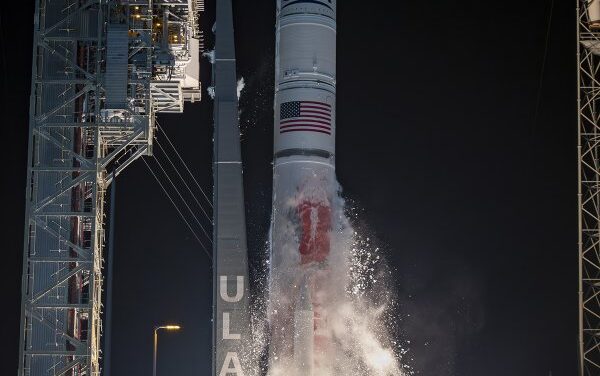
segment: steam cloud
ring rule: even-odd
[[[400,342],[391,337],[397,324],[398,317],[393,312],[395,297],[389,283],[390,275],[385,266],[379,249],[371,246],[368,238],[362,236],[353,228],[344,199],[339,195],[340,189],[332,169],[324,167],[297,169],[293,171],[288,166],[276,171],[274,181],[273,225],[270,245],[272,254],[280,255],[266,261],[264,281],[271,277],[269,292],[257,301],[253,309],[254,336],[253,353],[247,357],[252,366],[252,375],[285,376],[304,375],[292,358],[281,354],[269,355],[272,337],[269,332],[288,329],[273,320],[273,314],[285,308],[293,298],[296,286],[306,279],[306,275],[317,271],[300,266],[298,251],[299,241],[297,233],[298,224],[294,214],[298,205],[309,197],[312,202],[321,201],[331,207],[333,219],[325,296],[323,309],[327,317],[327,335],[332,341],[334,350],[327,366],[314,371],[314,376],[354,375],[375,376],[412,376],[412,371],[403,361],[407,351]],[[275,340],[281,342],[281,338],[292,340],[294,333],[289,332]],[[266,309],[269,313],[266,318],[263,313]]]

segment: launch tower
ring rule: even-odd
[[[577,46],[578,74],[578,195],[579,220],[579,376],[599,375],[600,371],[600,0],[577,0],[577,30],[578,42]]]
[[[19,376],[101,375],[100,349],[103,271],[103,247],[105,239],[105,193],[112,180],[138,157],[151,155],[155,126],[155,114],[163,112],[182,112],[184,101],[200,101],[199,58],[202,42],[198,16],[203,9],[203,0],[36,0],[35,8],[29,125],[29,141],[23,263]]]

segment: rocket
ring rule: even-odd
[[[302,373],[310,375],[313,373],[314,363],[314,312],[309,291],[308,285],[304,282],[299,288],[300,292],[294,308],[294,353],[293,357],[294,363],[294,367],[298,370],[302,370]]]
[[[310,376],[329,373],[330,360],[334,356],[325,302],[333,298],[330,288],[331,251],[333,214],[332,205],[336,196],[335,164],[336,60],[336,0],[277,0],[274,117],[273,209],[271,232],[269,319],[270,325],[270,375]]]

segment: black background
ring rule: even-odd
[[[544,72],[541,76],[551,1],[366,1],[346,0],[338,4],[337,172],[346,196],[356,202],[364,226],[377,237],[395,274],[402,340],[410,341],[409,362],[420,375],[502,376],[575,375],[577,346],[576,73],[575,1],[555,1]],[[113,375],[147,375],[151,373],[152,325],[169,322],[182,323],[184,331],[160,335],[159,374],[209,375],[211,275],[208,261],[140,160],[119,177],[117,196]],[[1,46],[3,177],[2,311],[0,375],[13,374],[17,367],[20,287],[33,4],[25,1],[2,3]],[[238,1],[234,1],[239,76],[247,83],[240,103],[250,248],[254,267],[258,265],[267,235],[270,206],[274,37],[274,0]],[[205,92],[201,104],[187,105],[184,115],[159,115],[159,121],[204,186],[211,186],[212,103]],[[208,46],[212,46],[213,2],[208,1],[203,21]],[[209,65],[202,60],[204,87],[209,86]],[[535,115],[538,92],[541,98],[537,120]]]

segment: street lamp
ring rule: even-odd
[[[153,361],[153,376],[156,376],[157,368],[157,356],[158,336],[158,331],[162,329],[167,330],[173,331],[180,330],[182,326],[176,325],[166,325],[164,326],[158,326],[154,328],[154,340]]]

